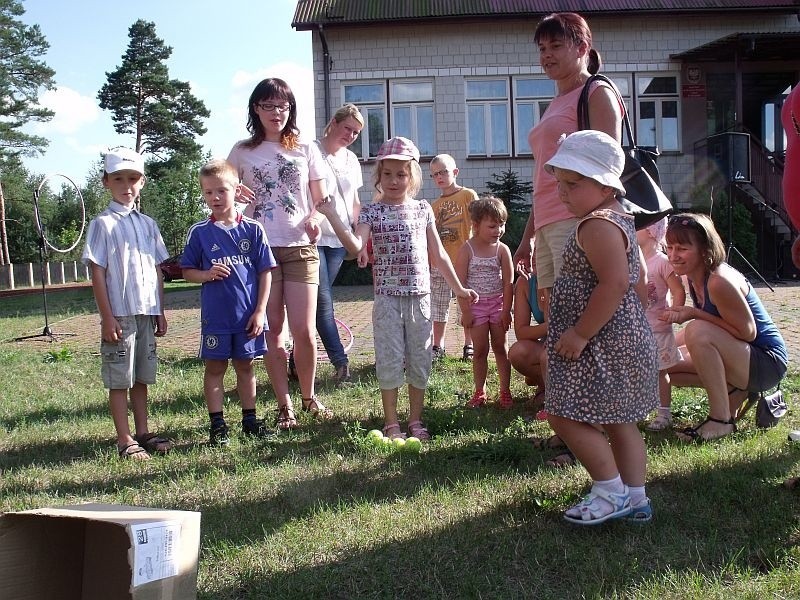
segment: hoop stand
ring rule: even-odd
[[[728,242],[726,254],[726,262],[730,263],[730,257],[734,251],[741,261],[745,263],[754,274],[773,292],[775,291],[773,287],[736,247],[733,242],[733,198],[736,187],[736,182],[729,182],[728,205],[727,209],[728,215]]]
[[[49,325],[46,286],[46,277],[45,248],[47,244],[41,219],[39,208],[39,198],[40,192],[44,184],[51,176],[47,176],[40,184],[38,189],[34,193],[34,209],[35,223],[39,236],[38,240],[40,263],[40,272],[44,315],[45,323],[42,332],[43,333],[17,337],[12,341],[21,341],[43,337],[49,338],[50,343],[54,342],[60,337],[76,336],[78,334],[72,333],[54,333]],[[74,185],[71,179],[64,177]],[[81,195],[81,204],[83,207],[83,200]],[[75,187],[80,195],[79,188]],[[82,227],[81,234],[84,232]]]

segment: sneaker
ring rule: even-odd
[[[503,410],[507,410],[513,408],[513,398],[509,390],[501,390],[498,397],[498,407]]]
[[[272,436],[275,432],[266,427],[263,420],[259,419],[249,419],[242,422],[242,431],[245,436],[251,437],[262,438]]]
[[[463,346],[462,361],[469,362],[473,361],[474,350],[473,346],[468,344]]]
[[[467,402],[466,406],[469,408],[476,408],[484,405],[487,401],[487,397],[485,391],[481,390],[476,390],[471,399]]]
[[[433,361],[440,361],[444,359],[446,355],[446,352],[444,348],[434,345],[432,349],[432,355]]]
[[[335,387],[341,387],[351,382],[351,377],[348,363],[344,363],[335,368],[334,383]]]
[[[229,429],[225,422],[220,423],[222,424],[212,425],[210,429],[209,446],[227,446],[229,443]]]

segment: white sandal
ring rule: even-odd
[[[630,497],[628,487],[624,486],[623,491],[619,493],[609,492],[602,489],[593,487],[589,493],[577,504],[565,512],[563,518],[570,523],[581,525],[597,525],[612,519],[624,517],[631,513]],[[608,506],[604,506],[600,503],[595,503],[597,499],[603,500]]]
[[[649,431],[662,431],[671,427],[672,427],[672,419],[662,414],[658,414],[645,428]]]

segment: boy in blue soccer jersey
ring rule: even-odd
[[[227,445],[229,429],[223,415],[223,379],[228,366],[228,359],[232,359],[242,411],[242,431],[247,436],[263,437],[272,434],[256,416],[256,380],[253,361],[267,352],[264,333],[267,328],[266,309],[271,280],[271,270],[276,264],[261,223],[237,213],[235,199],[239,187],[237,170],[225,160],[213,160],[201,167],[199,174],[202,194],[212,214],[209,218],[193,225],[189,230],[181,262],[184,278],[190,282],[201,283],[201,347],[199,355],[205,361],[204,392],[210,419],[210,445]]]

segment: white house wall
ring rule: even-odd
[[[536,21],[505,20],[494,22],[443,22],[427,24],[394,24],[324,29],[332,63],[330,74],[330,114],[343,102],[342,83],[362,80],[433,77],[437,152],[447,152],[455,157],[460,168],[459,183],[483,192],[492,175],[513,166],[523,178],[532,178],[532,158],[467,159],[466,122],[464,79],[469,76],[542,74],[533,40]],[[668,57],[734,33],[798,31],[798,19],[794,16],[727,15],[717,13],[707,16],[685,15],[677,16],[589,17],[594,46],[601,54],[604,74],[640,72],[680,72],[682,64]],[[682,139],[683,153],[664,153],[658,161],[664,188],[681,205],[687,201],[693,169],[692,140]],[[324,106],[322,49],[319,32],[313,34],[316,120],[320,131],[324,125]],[[423,160],[424,184],[420,197],[434,199],[439,195],[428,176],[428,164]],[[371,199],[373,162],[364,166],[363,202]]]

